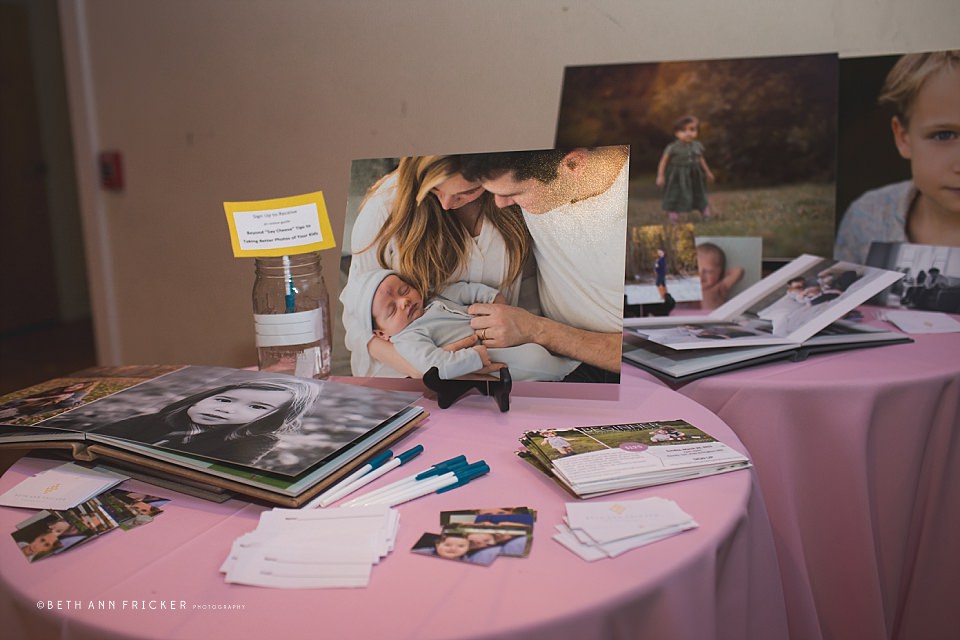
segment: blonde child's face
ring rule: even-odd
[[[698,254],[698,266],[700,282],[702,287],[708,287],[716,285],[722,279],[723,275],[719,258],[711,252],[701,251]]]
[[[944,70],[929,78],[917,94],[908,126],[904,127],[897,117],[892,125],[895,140],[898,150],[903,157],[910,160],[913,179],[924,205],[936,212],[960,216],[960,67]]]
[[[389,337],[395,335],[415,320],[424,314],[422,297],[417,290],[395,274],[391,274],[383,280],[375,291],[371,307],[371,311],[376,334],[382,337]]]
[[[683,142],[691,142],[698,137],[698,127],[697,123],[688,123],[676,131],[675,134],[676,138]]]

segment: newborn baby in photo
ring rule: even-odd
[[[383,269],[352,276],[345,288],[343,300],[355,317],[363,319],[365,334],[389,340],[400,354],[422,374],[436,366],[442,379],[450,379],[480,371],[492,363],[501,363],[507,365],[514,380],[560,381],[579,365],[578,361],[554,355],[539,345],[532,343],[503,348],[487,348],[481,344],[455,351],[445,351],[443,346],[474,334],[467,309],[473,303],[498,303],[504,300],[497,290],[479,283],[456,282],[449,285],[426,302],[418,291],[393,271]]]

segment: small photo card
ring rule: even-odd
[[[470,553],[478,553],[482,551],[499,556],[528,557],[532,543],[532,526],[525,524],[505,522],[497,524],[480,522],[471,524],[453,524],[443,527],[442,536],[460,536],[467,540]]]
[[[258,201],[223,203],[230,233],[234,257],[272,257],[317,251],[334,247],[335,241],[322,194],[320,191],[302,195]]]
[[[475,550],[471,550],[469,541],[465,534],[458,532],[440,534],[430,533],[424,533],[411,550],[414,553],[455,561],[485,566],[489,566],[498,557],[499,553],[497,549],[490,549],[484,548]]]
[[[536,519],[536,511],[527,507],[499,507],[479,509],[446,511],[440,513],[440,522],[443,527],[450,524],[497,523],[517,523],[533,526]]]
[[[121,529],[128,530],[150,523],[154,518],[163,513],[162,507],[169,503],[169,499],[142,493],[116,489],[100,497],[101,507],[116,520]]]
[[[118,528],[125,530],[152,522],[154,517],[163,511],[158,507],[164,505],[170,500],[144,494],[115,489],[64,511],[43,510],[19,523],[12,535],[28,562],[33,562],[48,556],[62,553],[79,545]]]

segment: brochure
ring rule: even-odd
[[[528,431],[519,439],[525,450],[520,452],[521,456],[551,475],[573,494],[581,498],[588,498],[621,491],[720,473],[748,467],[750,463],[746,457],[684,420],[663,421]]]

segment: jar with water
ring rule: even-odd
[[[332,335],[329,298],[321,270],[319,252],[311,252],[298,255],[256,258],[256,276],[252,294],[259,370],[311,378],[326,378],[330,375]]]

